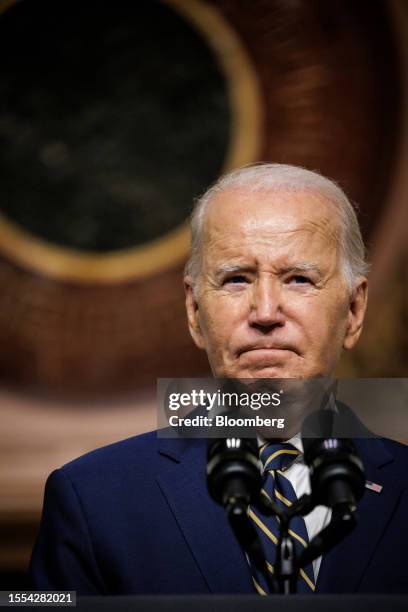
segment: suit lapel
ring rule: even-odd
[[[384,486],[380,494],[366,488],[363,496],[358,505],[357,517],[358,523],[354,531],[331,551],[323,557],[318,577],[317,588],[318,592],[330,592],[341,593],[358,591],[361,582],[371,559],[375,553],[378,543],[390,520],[404,487],[393,475],[393,459],[384,446],[382,441],[376,438],[355,440],[355,444],[365,469],[366,480]]]
[[[167,465],[161,472],[157,479],[158,483],[181,530],[210,592],[226,593],[231,592],[253,593],[253,588],[248,564],[229,526],[223,509],[210,499],[206,486],[205,470],[206,440],[172,440],[159,440],[160,453],[168,457]]]

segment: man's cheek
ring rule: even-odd
[[[212,330],[211,339],[211,346],[212,352],[218,356],[220,356],[224,353],[225,347],[225,339],[224,339],[220,329],[219,329],[214,326]]]

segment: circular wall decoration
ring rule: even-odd
[[[195,348],[187,330],[181,274],[190,242],[185,220],[194,198],[225,169],[258,160],[291,163],[315,169],[337,180],[360,207],[360,219],[369,245],[388,210],[389,190],[400,154],[399,141],[406,106],[401,95],[406,72],[401,67],[402,52],[396,35],[394,3],[381,0],[368,4],[351,1],[300,0],[291,3],[278,0],[143,0],[125,4],[124,0],[108,5],[91,0],[25,0],[0,2],[0,210],[3,216],[0,225],[0,380],[22,388],[92,395],[121,393],[154,384],[156,377],[197,376],[208,374],[206,355]],[[370,376],[373,360],[362,358],[358,373]]]
[[[0,17],[0,143],[0,248],[14,261],[58,279],[85,282],[118,282],[152,274],[185,260],[189,247],[189,230],[186,221],[193,201],[220,172],[255,160],[259,149],[260,101],[256,77],[236,34],[216,9],[199,0],[169,0],[163,3],[141,0],[134,4],[121,1],[108,5],[103,3],[42,0],[23,1],[9,5]]]

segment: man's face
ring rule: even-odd
[[[216,377],[237,378],[306,378],[329,375],[333,371],[343,348],[352,348],[360,335],[366,304],[366,280],[362,279],[352,297],[342,274],[339,247],[338,217],[333,204],[312,191],[259,191],[252,194],[243,188],[227,190],[217,195],[209,204],[204,222],[201,261],[201,273],[195,298],[192,291],[191,279],[185,278],[186,301],[190,332],[198,347],[206,350],[213,373]]]

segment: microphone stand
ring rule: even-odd
[[[297,561],[295,547],[293,541],[288,532],[289,530],[289,521],[285,520],[281,520],[280,525],[280,536],[278,540],[277,549],[274,567],[274,571],[280,594],[291,594],[296,592],[296,585],[298,569],[297,568]]]
[[[356,507],[348,504],[341,504],[334,506],[330,523],[312,539],[308,546],[301,554],[299,560],[299,567],[303,567],[321,555],[328,552],[333,548],[353,530],[357,522],[356,511]]]
[[[269,589],[270,593],[276,593],[277,589],[271,573],[268,569],[262,544],[254,526],[248,517],[247,508],[247,504],[242,500],[234,499],[229,502],[225,509],[229,523],[242,549],[254,566],[263,576]]]
[[[263,575],[271,593],[290,594],[296,593],[296,586],[299,570],[310,563],[319,556],[328,552],[353,530],[356,524],[356,506],[351,504],[339,504],[334,506],[330,523],[311,540],[307,548],[297,557],[294,544],[289,532],[290,520],[297,515],[307,516],[314,507],[311,495],[305,494],[287,509],[283,510],[273,501],[260,494],[254,502],[254,506],[266,516],[274,515],[278,518],[280,529],[273,575],[268,571],[262,544],[254,526],[247,514],[247,506],[244,500],[238,497],[230,499],[226,509],[226,513],[231,527],[241,547],[259,572]]]
[[[312,496],[305,494],[289,507],[283,510],[272,500],[260,494],[255,503],[256,507],[267,516],[275,515],[279,522],[280,534],[278,539],[274,570],[274,577],[276,586],[275,591],[281,594],[291,594],[296,593],[296,586],[299,570],[303,565],[297,557],[296,550],[293,540],[289,533],[289,527],[291,519],[298,514],[305,515],[309,513],[313,508]]]
[[[270,516],[275,515],[278,519],[280,527],[280,535],[278,539],[276,558],[273,577],[268,569],[262,544],[257,532],[247,513],[247,503],[244,498],[238,495],[230,498],[225,508],[228,521],[241,547],[254,566],[264,577],[269,589],[270,593],[288,594],[296,592],[296,582],[300,566],[297,561],[295,547],[289,532],[290,520],[299,513],[308,514],[313,508],[311,495],[304,495],[289,508],[283,511],[276,503],[263,495],[259,493],[257,497],[252,504],[265,515]]]

